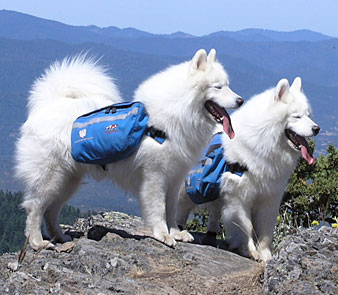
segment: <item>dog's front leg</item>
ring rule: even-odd
[[[179,195],[181,186],[181,182],[179,180],[177,185],[170,184],[172,185],[168,188],[168,191],[166,201],[167,206],[166,208],[167,216],[167,222],[170,234],[173,236],[176,241],[190,242],[194,240],[193,236],[186,230],[181,230],[177,225],[177,219]]]
[[[176,243],[175,239],[169,234],[168,228],[166,220],[166,193],[165,178],[161,175],[153,173],[147,173],[147,174],[142,183],[139,196],[142,213],[145,225],[150,227],[152,231],[154,239],[158,240],[171,247],[175,247]]]
[[[221,214],[222,202],[220,198],[218,198],[218,199],[212,202],[208,203],[208,206],[207,206],[209,214],[208,221],[208,232],[216,234],[220,229],[220,222]]]
[[[250,210],[248,210],[242,202],[233,196],[229,196],[227,200],[227,204],[223,207],[222,212],[222,218],[223,224],[225,228],[227,237],[227,242],[229,245],[229,249],[232,250],[237,249],[242,256],[251,257],[256,260],[260,259],[259,253],[256,248],[253,237],[254,235],[254,229],[252,224]]]
[[[275,197],[270,195],[271,196],[265,196],[260,203],[260,207],[256,209],[255,218],[255,223],[254,225],[257,236],[257,240],[258,247],[257,247],[260,254],[260,258],[264,263],[271,259],[271,252],[270,247],[272,242],[273,236],[273,232],[277,217],[279,209],[279,203],[280,203],[279,199]]]

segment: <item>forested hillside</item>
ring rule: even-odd
[[[0,191],[0,254],[7,252],[15,251],[19,250],[24,243],[25,239],[24,235],[24,231],[26,215],[24,210],[19,208],[19,205],[22,194],[20,193],[13,193]]]

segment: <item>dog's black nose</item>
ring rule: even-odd
[[[312,126],[312,130],[315,136],[319,133],[320,129],[321,128],[317,125],[313,127]]]
[[[239,96],[236,100],[236,102],[239,108],[244,102],[244,100],[240,97]]]

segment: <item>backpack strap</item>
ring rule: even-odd
[[[211,144],[205,155],[207,157],[213,152],[218,149],[222,147],[222,144],[213,144],[212,146]]]
[[[156,127],[150,126],[152,127],[148,127],[145,134],[151,137],[156,141],[161,144],[167,139],[165,132],[164,132],[160,130],[155,128]]]
[[[226,171],[231,172],[233,174],[237,174],[238,176],[242,176],[244,172],[248,171],[248,169],[247,167],[242,165],[237,162],[235,163],[227,163],[226,167]]]

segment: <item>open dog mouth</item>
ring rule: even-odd
[[[310,151],[308,143],[305,137],[299,135],[293,131],[289,129],[285,129],[285,134],[288,139],[288,142],[291,147],[296,150],[301,152],[302,157],[306,160],[309,165],[312,165],[315,161]]]
[[[214,102],[210,100],[206,101],[205,106],[206,110],[212,115],[216,122],[217,122],[223,125],[224,132],[230,137],[228,138],[233,139],[235,135],[234,130],[233,130],[230,117],[225,109],[221,107],[217,104]]]

